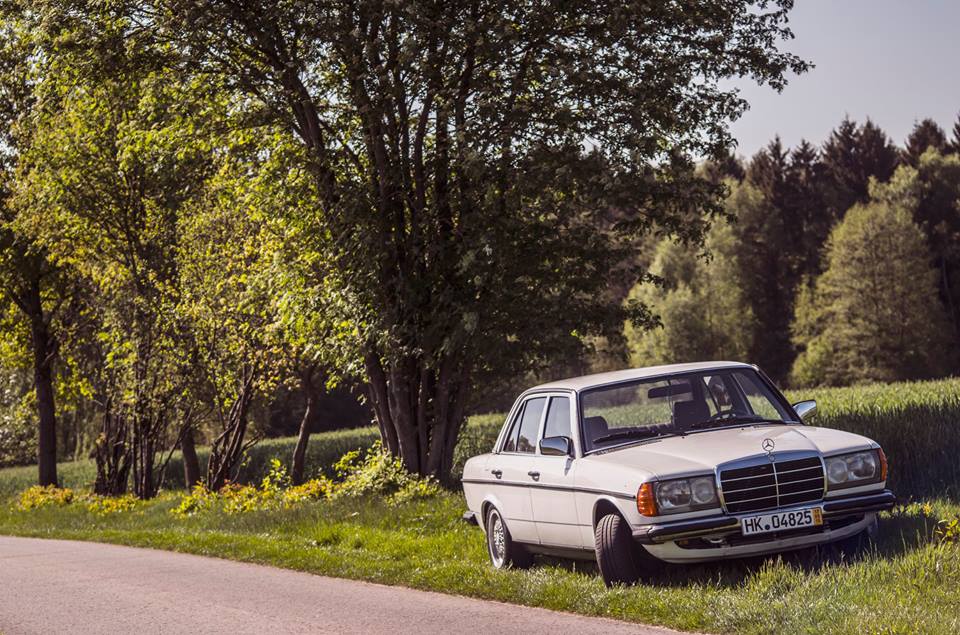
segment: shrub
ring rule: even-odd
[[[211,492],[201,484],[185,495],[171,513],[182,518],[213,509],[229,514],[240,514],[249,512],[295,508],[308,501],[349,497],[380,496],[395,504],[434,496],[440,492],[440,485],[433,480],[406,472],[401,461],[385,452],[377,440],[367,451],[355,450],[345,453],[332,467],[340,479],[336,483],[322,476],[293,487],[285,466],[277,459],[272,460],[270,471],[257,486],[230,483],[218,492]]]
[[[90,494],[81,498],[87,502],[86,507],[87,511],[99,516],[103,516],[130,511],[136,508],[141,501],[135,495],[131,494],[120,496],[100,496]]]
[[[27,511],[49,506],[62,506],[70,504],[74,498],[74,491],[68,488],[59,488],[53,485],[43,486],[38,485],[29,488],[21,493],[16,504],[16,508],[22,511]]]
[[[261,481],[259,486],[229,483],[218,492],[212,492],[200,483],[188,494],[182,496],[180,503],[170,511],[173,515],[183,518],[211,509],[218,509],[227,514],[238,514],[256,511],[286,509],[298,506],[307,501],[327,498],[332,488],[329,480],[324,477],[310,480],[298,486],[291,486],[290,478],[285,467],[277,458],[271,462],[271,470]]]
[[[436,481],[409,473],[404,468],[400,458],[390,456],[382,447],[381,442],[377,441],[364,453],[355,450],[346,454],[333,466],[341,480],[334,488],[331,494],[333,498],[370,495],[382,496],[395,503],[433,496],[440,492],[440,486]]]
[[[101,516],[132,510],[137,506],[139,499],[130,494],[116,497],[101,496],[90,493],[77,493],[69,488],[59,488],[55,486],[33,486],[20,493],[15,508],[21,511],[28,511],[51,506],[62,507],[76,503],[85,505],[86,510],[92,513]]]
[[[936,536],[939,541],[943,543],[955,543],[960,542],[960,518],[954,518],[939,520],[936,531]]]

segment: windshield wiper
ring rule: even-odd
[[[722,427],[731,425],[746,424],[781,424],[785,423],[783,420],[771,419],[755,415],[741,415],[731,414],[714,418],[691,425],[686,429],[701,429],[713,427]]]
[[[666,436],[666,434],[648,430],[642,430],[635,429],[631,430],[623,430],[604,435],[597,438],[593,439],[592,443],[594,444],[602,442],[639,437],[646,437],[653,438],[661,436]]]

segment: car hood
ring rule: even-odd
[[[761,446],[766,438],[774,442],[774,454],[793,451],[813,451],[826,455],[875,447],[875,443],[865,437],[843,431],[795,425],[766,425],[737,427],[692,433],[683,436],[671,437],[588,456],[583,459],[585,472],[596,470],[609,472],[642,472],[645,479],[679,477],[713,471],[718,465],[731,461],[767,455]]]

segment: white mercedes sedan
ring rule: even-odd
[[[498,568],[530,566],[533,553],[595,559],[607,585],[634,583],[666,563],[695,562],[775,553],[836,542],[846,551],[856,550],[877,531],[876,513],[894,507],[895,495],[885,487],[887,465],[883,450],[873,441],[857,434],[806,425],[816,412],[815,401],[790,404],[759,368],[742,363],[712,362],[625,370],[564,380],[528,389],[514,403],[492,452],[467,460],[462,480],[468,508],[463,518],[483,528],[492,564]]]

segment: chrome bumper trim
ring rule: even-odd
[[[642,544],[657,544],[685,538],[692,538],[706,536],[717,536],[740,532],[740,518],[763,513],[774,513],[780,510],[765,510],[754,513],[747,513],[736,516],[721,515],[704,518],[653,524],[634,529],[632,533],[634,540]],[[889,511],[896,504],[896,497],[889,489],[878,493],[856,495],[833,499],[829,499],[801,507],[822,506],[825,518],[834,519],[867,512]]]

